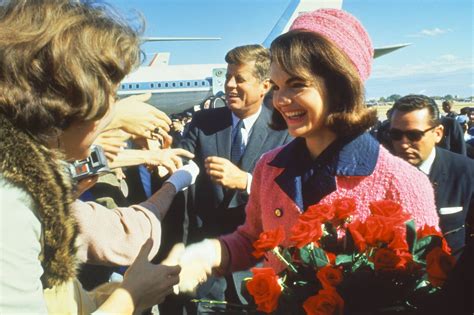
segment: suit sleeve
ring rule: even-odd
[[[72,212],[78,222],[79,230],[77,241],[78,250],[77,254],[80,261],[99,264],[124,266],[129,265],[134,261],[143,244],[148,238],[152,238],[154,242],[149,258],[153,258],[156,254],[159,248],[161,239],[161,224],[156,216],[148,209],[139,205],[128,207],[109,209],[99,204],[92,202],[83,202],[77,199],[72,206]]]
[[[177,146],[177,147],[185,149],[194,154],[197,151],[198,139],[200,131],[199,126],[198,128],[199,115],[196,114],[195,116],[189,124],[186,132],[181,139]]]

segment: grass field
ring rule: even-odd
[[[374,106],[377,110],[377,115],[380,121],[381,119],[382,121],[386,119],[386,114],[387,110],[391,108],[393,104],[389,104],[385,105],[380,105]],[[459,113],[461,108],[466,107],[474,107],[474,103],[454,103],[454,108],[453,108],[456,113]],[[439,108],[441,113],[443,114],[442,109],[440,104],[439,103]]]

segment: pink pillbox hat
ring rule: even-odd
[[[297,17],[291,26],[290,30],[302,29],[318,33],[329,39],[339,47],[350,59],[355,66],[362,80],[365,81],[369,76],[371,72],[371,65],[373,58],[373,47],[370,38],[368,34],[361,24],[355,17],[344,11],[336,9],[320,9],[312,12],[304,13]]]

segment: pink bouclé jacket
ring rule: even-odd
[[[335,181],[335,189],[320,200],[321,204],[329,204],[339,198],[347,197],[356,199],[356,213],[353,219],[365,220],[370,213],[369,203],[378,200],[392,200],[398,202],[406,212],[410,213],[418,228],[426,224],[438,227],[438,217],[436,212],[433,189],[426,175],[401,159],[392,155],[366,133],[345,144],[337,153],[338,157],[334,171]],[[303,139],[296,139],[287,145],[273,150],[262,156],[254,171],[250,197],[246,210],[246,222],[233,233],[219,238],[229,249],[231,271],[243,270],[255,265],[257,261],[251,254],[253,250],[252,244],[259,236],[261,232],[283,226],[287,237],[282,245],[287,247],[291,228],[296,222],[303,209],[298,179],[289,169],[293,167],[291,163],[294,155],[298,153],[297,146]],[[264,266],[273,267],[278,271],[283,269],[283,265],[272,255],[266,255],[269,260],[264,260]]]

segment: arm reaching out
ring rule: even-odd
[[[119,100],[115,106],[115,115],[113,120],[106,129],[121,128],[127,132],[140,137],[149,138],[153,138],[153,133],[156,128],[161,128],[168,132],[170,129],[171,121],[165,113],[146,103],[150,99],[151,95],[150,93],[147,94],[135,95]]]

